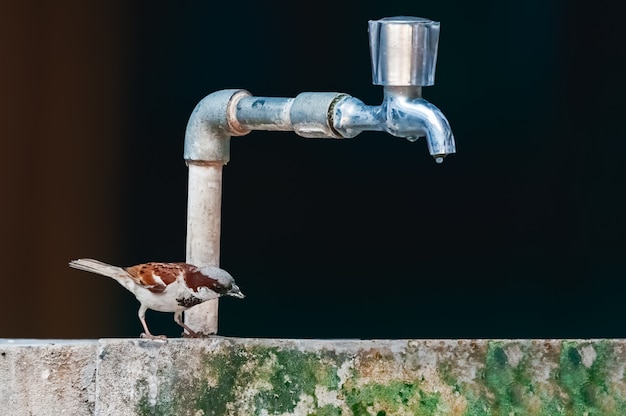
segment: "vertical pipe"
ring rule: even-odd
[[[219,266],[220,248],[222,178],[223,162],[189,162],[189,180],[186,259],[189,264]],[[199,334],[207,335],[217,333],[218,313],[218,300],[214,299],[196,306],[185,312],[185,323]]]
[[[232,112],[239,100],[250,95],[247,91],[231,89],[219,91],[208,95],[196,105],[188,122],[185,135],[184,157],[189,169],[186,261],[197,266],[219,266],[221,217],[222,179],[222,167],[230,160],[230,135],[246,135],[250,130],[233,128],[229,123],[229,112]],[[204,336],[217,333],[218,321],[218,299],[202,303],[186,311],[184,316],[186,324],[197,333]]]

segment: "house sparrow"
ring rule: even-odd
[[[244,298],[243,294],[230,274],[223,269],[213,266],[198,267],[185,263],[169,263],[151,262],[124,268],[111,265],[92,259],[79,259],[70,261],[69,266],[73,268],[111,277],[135,295],[140,304],[138,315],[145,332],[140,337],[152,339],[166,339],[165,335],[157,336],[151,334],[146,324],[145,315],[147,309],[164,312],[174,312],[174,321],[185,329],[191,337],[197,337],[196,333],[182,322],[182,312],[205,301],[225,295]]]

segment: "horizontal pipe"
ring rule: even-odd
[[[285,131],[292,131],[293,129],[289,113],[294,100],[294,98],[260,97],[251,97],[242,98],[236,105],[234,122],[247,129],[254,130]]]
[[[384,130],[384,121],[381,109],[381,106],[370,106],[365,104],[359,99],[350,96],[343,100],[334,107],[333,121],[335,130],[342,134],[343,137],[352,138],[364,131],[380,131]]]
[[[334,128],[332,124],[332,115],[335,104],[349,95],[331,92],[307,92],[300,94],[294,98],[260,97],[249,96],[239,99],[233,110],[228,113],[228,125],[233,129],[241,131],[259,130],[282,131],[293,131],[300,136],[310,138],[344,138]]]

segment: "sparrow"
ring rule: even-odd
[[[69,267],[98,274],[112,278],[135,295],[140,304],[138,316],[145,332],[141,334],[142,338],[166,340],[166,335],[154,336],[149,330],[145,318],[145,314],[148,309],[164,312],[173,312],[175,322],[186,330],[191,338],[198,335],[182,321],[182,312],[205,301],[225,295],[241,298],[245,297],[230,274],[221,268],[213,266],[198,267],[184,262],[174,263],[150,262],[124,268],[108,264],[92,259],[78,259],[69,262]]]

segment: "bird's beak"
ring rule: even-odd
[[[243,299],[244,297],[245,299],[245,295],[242,293],[237,285],[233,285],[231,289],[228,293],[229,296],[231,296]]]

